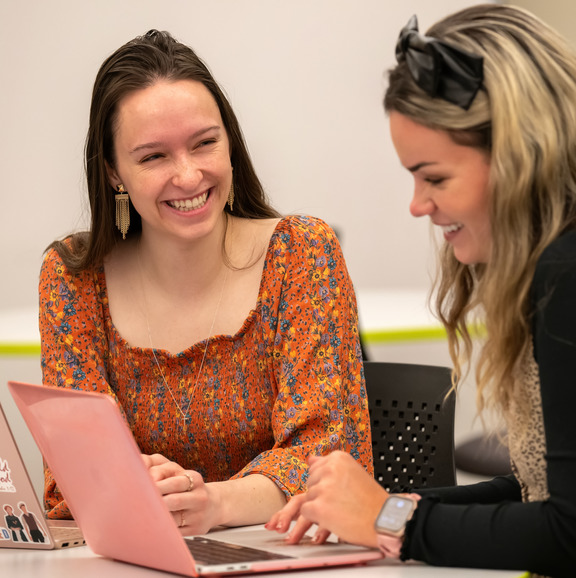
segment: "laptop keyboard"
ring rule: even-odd
[[[86,544],[85,540],[82,535],[80,529],[76,527],[66,527],[54,526],[50,523],[53,520],[49,520],[48,526],[53,539],[62,547],[77,546]]]
[[[253,548],[204,538],[194,537],[196,538],[185,538],[186,543],[196,562],[202,565],[218,565],[222,564],[247,562],[267,560],[288,559],[293,557]]]

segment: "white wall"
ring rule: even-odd
[[[414,12],[418,14],[422,30],[441,16],[475,2],[460,0],[215,0],[169,0],[162,3],[151,0],[0,0],[0,309],[37,306],[37,278],[43,249],[54,239],[86,225],[82,156],[92,83],[100,63],[121,44],[151,28],[166,29],[191,46],[203,57],[229,96],[241,122],[259,175],[276,207],[283,212],[308,213],[325,219],[339,230],[350,271],[357,288],[428,287],[429,233],[427,221],[414,221],[407,212],[412,180],[400,167],[389,140],[387,123],[381,105],[385,82],[384,71],[394,64],[394,46],[400,29]],[[41,458],[4,385],[7,379],[40,382],[38,358],[0,358],[0,395],[37,488],[42,488]],[[373,358],[449,364],[443,343],[374,350]],[[471,420],[465,412],[463,422],[469,432]]]
[[[42,252],[49,242],[86,224],[82,156],[92,82],[102,60],[121,44],[151,28],[166,29],[191,46],[203,57],[229,96],[241,122],[258,172],[275,206],[283,212],[308,213],[325,219],[342,233],[345,254],[356,287],[426,287],[428,283],[428,222],[412,220],[407,211],[412,186],[408,175],[401,170],[392,149],[381,104],[385,72],[393,63],[394,46],[399,30],[413,13],[418,13],[422,30],[442,15],[473,3],[462,0],[406,0],[402,2],[379,0],[170,0],[162,3],[151,0],[27,0],[1,0],[0,5],[0,187],[2,203],[0,214],[0,301],[2,308],[36,306],[37,278]]]

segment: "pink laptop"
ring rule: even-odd
[[[114,400],[106,395],[13,382],[9,382],[8,386],[27,424],[51,470],[90,548],[97,554],[130,563],[189,576],[234,574],[353,564],[381,558],[379,551],[335,542],[322,545],[306,544],[295,546],[286,545],[278,535],[261,529],[216,531],[204,536],[183,538],[163,502],[144,464],[138,447]]]

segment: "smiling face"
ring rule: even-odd
[[[107,171],[113,188],[122,183],[141,218],[143,235],[166,235],[189,240],[197,239],[211,233],[223,222],[223,210],[231,186],[232,174],[228,137],[217,105],[209,91],[201,83],[187,80],[170,81],[162,80],[149,87],[130,93],[119,102],[114,143],[115,166]]]
[[[410,210],[413,217],[429,216],[434,225],[442,227],[445,240],[452,245],[455,258],[463,264],[486,263],[490,255],[491,235],[489,212],[489,189],[490,159],[486,152],[477,148],[457,144],[446,131],[434,130],[417,123],[394,110],[390,115],[390,130],[395,149],[403,166],[414,175],[414,192]]]

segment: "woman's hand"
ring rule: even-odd
[[[203,534],[207,532],[218,523],[218,509],[217,498],[198,472],[191,470],[186,470],[176,463],[171,461],[159,454],[142,456],[151,476],[160,492],[167,507],[183,535]]]
[[[362,467],[352,456],[344,452],[338,451],[324,457],[309,457],[310,471],[308,481],[308,492],[292,498],[289,503],[273,516],[266,525],[267,529],[283,533],[287,531],[291,521],[296,520],[296,523],[287,537],[287,543],[297,543],[313,523],[317,524],[319,528],[313,540],[321,544],[331,532],[346,542],[377,548],[377,537],[374,527],[375,520],[388,494]]]
[[[302,505],[306,503],[309,494],[300,494],[292,497],[288,503],[282,509],[275,513],[265,525],[266,529],[283,533],[287,532],[290,528],[292,520],[297,520],[290,532],[286,537],[286,542],[294,544],[299,543],[304,535],[315,523],[301,515],[301,511]],[[322,528],[317,528],[312,539],[313,543],[323,544],[332,532]]]
[[[183,535],[204,534],[217,525],[234,526],[260,524],[269,519],[272,513],[277,511],[286,503],[284,494],[272,480],[260,474],[252,474],[241,478],[217,482],[205,483],[201,475],[193,470],[186,470],[176,463],[159,454],[143,455],[144,461],[178,527]]]

